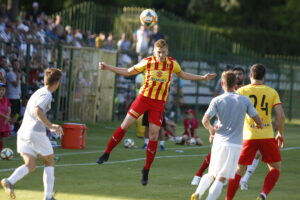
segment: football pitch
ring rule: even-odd
[[[113,123],[101,123],[94,125],[88,124],[89,129],[87,135],[86,148],[83,150],[76,150],[55,148],[55,154],[61,159],[56,162],[55,177],[56,175],[55,188],[56,193],[55,197],[59,200],[135,200],[139,199],[150,200],[188,200],[197,187],[190,185],[191,180],[198,169],[203,159],[210,150],[210,146],[208,142],[208,133],[201,127],[199,131],[201,136],[205,142],[204,146],[200,147],[196,146],[179,146],[170,141],[166,142],[167,151],[158,151],[149,175],[149,182],[147,186],[142,186],[140,182],[141,176],[141,170],[144,164],[145,158],[145,150],[140,149],[144,141],[136,137],[134,128],[130,129],[124,138],[133,138],[137,146],[135,149],[125,149],[121,143],[112,153],[109,162],[101,165],[96,164],[96,160],[102,153],[109,138],[119,122]],[[285,148],[281,150],[283,164],[280,178],[278,183],[275,188],[268,197],[268,199],[277,200],[287,199],[300,200],[300,175],[299,171],[300,161],[300,125],[294,124],[287,124],[285,130],[285,136],[286,144]],[[42,178],[43,170],[40,161],[38,164],[39,168],[33,173],[28,175],[15,185],[17,199],[24,200],[39,200],[43,199],[43,189]],[[264,163],[260,162],[259,166],[249,181],[249,191],[243,191],[239,190],[235,199],[240,200],[248,200],[255,199],[259,193],[263,183],[264,177],[267,172],[267,167]],[[8,177],[12,172],[13,168],[17,167],[22,164],[20,157],[16,155],[15,138],[9,138],[5,140],[5,147],[11,147],[15,152],[15,159],[8,161],[4,161],[0,160],[0,178]],[[8,199],[2,188],[0,189],[0,200]],[[222,196],[218,199],[223,199],[226,193],[227,187],[223,187]],[[178,133],[182,133],[182,126],[178,126]]]

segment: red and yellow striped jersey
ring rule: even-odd
[[[151,56],[144,59],[139,63],[134,66],[133,66],[135,70],[139,72],[143,72],[145,75],[144,82],[142,86],[139,91],[139,94],[152,99],[165,101],[167,100],[169,88],[172,77],[173,71],[174,73],[178,73],[182,70],[181,69],[180,65],[176,62],[174,58],[168,57],[166,57],[166,61],[162,62],[156,61],[155,56]]]

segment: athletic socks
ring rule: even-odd
[[[276,184],[278,180],[280,175],[280,171],[276,169],[272,168],[268,173],[265,178],[263,188],[261,192],[262,193],[266,195],[268,195],[273,188]]]
[[[44,195],[45,199],[50,199],[52,196],[54,185],[55,178],[54,173],[54,167],[52,166],[46,166],[48,167],[44,167],[43,179],[44,187]]]
[[[29,171],[29,170],[27,166],[25,165],[21,165],[23,166],[18,167],[9,178],[6,179],[10,182],[10,183],[14,185],[15,183],[21,179],[30,172]]]
[[[145,171],[146,170],[149,170],[152,163],[155,157],[158,143],[158,141],[154,141],[150,140],[148,146],[147,145],[146,156],[146,162],[144,166]]]
[[[161,140],[159,143],[160,146],[164,146],[165,142],[164,140]]]
[[[197,173],[196,173],[195,177],[196,176],[202,177],[204,171],[209,167],[211,154],[210,152],[206,157]]]
[[[120,125],[113,134],[107,145],[106,150],[105,148],[105,153],[110,154],[111,152],[123,138],[126,132],[126,130],[123,130]]]
[[[235,174],[235,178],[234,179],[230,179],[228,183],[227,193],[226,198],[226,200],[232,200],[234,197],[239,186],[239,183],[241,179],[241,175]]]
[[[209,190],[209,193],[206,199],[207,200],[216,200],[220,195],[221,194],[224,183],[217,180],[215,180],[213,184],[211,186]]]
[[[214,180],[214,177],[213,176],[209,174],[205,174],[201,179],[201,180],[197,188],[195,193],[199,195],[199,200],[201,197],[209,187]]]
[[[3,142],[4,141],[0,140],[0,152],[3,148]]]
[[[260,160],[258,159],[254,159],[252,163],[252,164],[247,167],[247,170],[244,176],[242,177],[241,182],[245,182],[247,183],[249,179],[250,178],[257,167],[259,163]]]

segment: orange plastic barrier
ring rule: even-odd
[[[62,137],[61,147],[67,149],[84,149],[85,147],[86,134],[86,130],[88,129],[85,124],[73,123],[64,123],[63,127],[64,133],[64,134]]]

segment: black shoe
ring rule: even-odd
[[[148,178],[149,170],[145,170],[144,167],[141,172],[142,174],[141,184],[145,186],[146,186],[148,182]]]
[[[266,197],[262,194],[260,194],[257,198],[256,200],[266,200]]]
[[[100,157],[98,158],[96,162],[99,164],[101,164],[107,161],[108,161],[109,157],[110,154],[106,153],[105,153]]]

